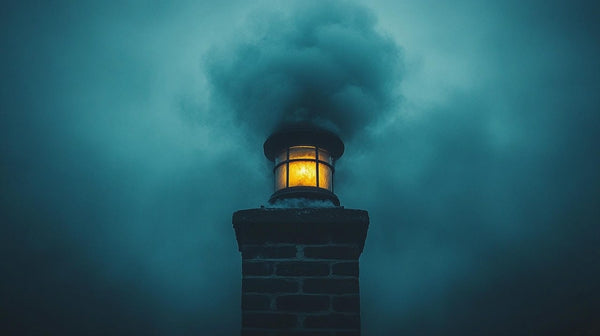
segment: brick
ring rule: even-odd
[[[270,261],[242,261],[242,274],[252,276],[252,275],[257,276],[261,276],[272,275],[274,268],[274,262]]]
[[[288,276],[318,276],[329,275],[329,263],[325,262],[306,262],[294,261],[292,262],[281,262],[277,265],[276,272],[277,275]]]
[[[296,315],[291,314],[273,313],[242,313],[242,327],[261,328],[293,328],[297,326],[297,319]]]
[[[253,292],[260,293],[294,293],[298,291],[299,287],[297,281],[289,279],[256,278],[242,278],[242,293],[249,293]]]
[[[242,259],[271,259],[292,258],[296,257],[296,246],[244,246],[242,249]]]
[[[344,314],[329,314],[327,315],[317,315],[307,316],[304,320],[303,326],[306,328],[328,328],[351,329],[360,329],[360,316],[357,314],[348,315]]]
[[[340,294],[358,294],[359,288],[358,279],[354,278],[348,279],[304,279],[303,291],[306,293],[317,293]]]
[[[265,295],[242,294],[242,310],[270,310],[270,297]]]
[[[317,259],[341,259],[356,260],[360,255],[360,249],[356,246],[322,246],[318,247],[304,247],[304,256],[308,258]]]
[[[354,276],[358,277],[359,273],[359,268],[358,263],[359,262],[356,261],[352,262],[346,262],[336,263],[332,265],[332,274],[334,275],[349,276]]]
[[[360,300],[358,295],[351,295],[353,296],[348,296],[332,297],[332,307],[334,311],[339,312],[347,312],[360,313]]]
[[[318,295],[283,295],[276,298],[276,305],[278,310],[283,311],[306,312],[310,312],[325,311],[329,310],[330,301],[328,296]]]

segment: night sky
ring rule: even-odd
[[[98,2],[22,1],[5,4],[0,12],[0,333],[12,335],[237,335],[240,328],[241,260],[231,223],[232,212],[265,204],[273,191],[271,164],[263,155],[262,142],[282,122],[309,120],[340,133],[347,150],[336,166],[336,193],[344,207],[369,210],[371,225],[359,266],[363,335],[600,335],[600,6],[594,1],[367,1],[362,2],[212,1],[138,1]]]

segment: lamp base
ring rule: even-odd
[[[291,187],[279,190],[273,193],[269,200],[269,204],[273,204],[280,200],[291,199],[304,199],[313,200],[330,201],[336,206],[340,206],[340,202],[337,196],[332,192],[328,190],[316,187]]]

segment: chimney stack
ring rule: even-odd
[[[339,206],[339,201],[333,192],[334,161],[342,155],[344,149],[343,144],[337,135],[317,128],[296,125],[273,134],[264,144],[265,155],[275,163],[275,192],[269,201],[274,207],[236,211],[233,215],[233,224],[242,258],[242,336],[311,335],[334,335],[355,336],[360,334],[359,257],[363,249],[369,222],[368,213],[363,210],[352,210]],[[284,207],[300,205],[304,207]]]

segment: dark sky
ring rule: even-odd
[[[336,193],[345,207],[369,210],[371,223],[361,263],[361,304],[363,335],[600,335],[600,22],[600,9],[593,1],[376,1],[350,2],[198,1],[43,2],[26,0],[3,5],[0,18],[0,330],[3,334],[236,335],[240,325],[241,260],[231,225],[232,211],[264,205],[272,192],[271,168],[262,153],[262,143],[279,121],[309,119],[338,130],[346,142],[346,152],[336,166]]]

